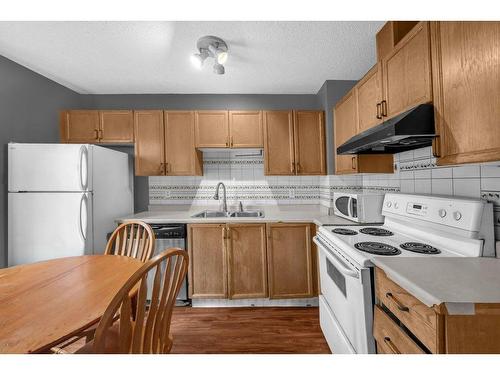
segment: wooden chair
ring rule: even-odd
[[[151,227],[147,224],[141,221],[131,221],[119,225],[112,234],[109,240],[108,240],[104,254],[126,256],[135,258],[145,262],[149,260],[153,254],[155,243],[155,236]]]
[[[142,353],[146,354],[157,353],[170,353],[173,341],[172,337],[169,333],[172,313],[175,301],[188,269],[188,256],[186,251],[178,248],[172,248],[165,251],[144,264],[125,284],[116,295],[108,306],[96,330],[94,339],[78,350],[77,354],[107,354]],[[151,302],[147,304],[146,298],[148,289],[147,276],[153,279]],[[130,297],[133,290],[137,290],[136,302]],[[132,312],[134,307],[136,311],[135,317]],[[148,273],[153,270],[149,276]]]

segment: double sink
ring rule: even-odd
[[[241,218],[239,217],[248,218],[264,218],[264,211],[222,211],[210,210],[206,210],[191,216],[193,218]]]

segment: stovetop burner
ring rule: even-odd
[[[379,255],[397,255],[401,254],[401,250],[400,250],[393,246],[387,244],[376,242],[359,242],[354,245],[358,250],[372,254]]]
[[[374,227],[367,227],[359,230],[361,233],[369,235],[380,236],[392,236],[393,234],[394,233],[386,229]]]
[[[342,228],[336,228],[332,230],[332,233],[343,235],[355,235],[358,233],[355,231],[350,229]]]
[[[402,244],[401,243],[400,247],[405,250],[411,251],[416,253],[427,254],[438,254],[442,252],[438,249],[432,246],[423,243],[413,242],[407,242]]]

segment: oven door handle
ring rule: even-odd
[[[336,256],[328,250],[328,249],[327,245],[322,242],[316,235],[313,239],[313,242],[317,245],[324,250],[328,258],[337,268],[340,272],[346,276],[352,277],[355,278],[359,278],[358,271],[354,270],[348,266]]]
[[[352,203],[353,197],[349,197],[347,207],[348,214],[349,218],[352,218],[353,217],[352,208]]]

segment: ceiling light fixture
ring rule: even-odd
[[[228,56],[228,48],[226,43],[220,38],[213,36],[204,36],[197,41],[197,49],[199,53],[197,53],[191,56],[191,63],[200,70],[204,62],[209,56],[215,59],[215,62],[213,68],[213,72],[220,75],[225,73],[225,68],[223,65],[227,62]]]

